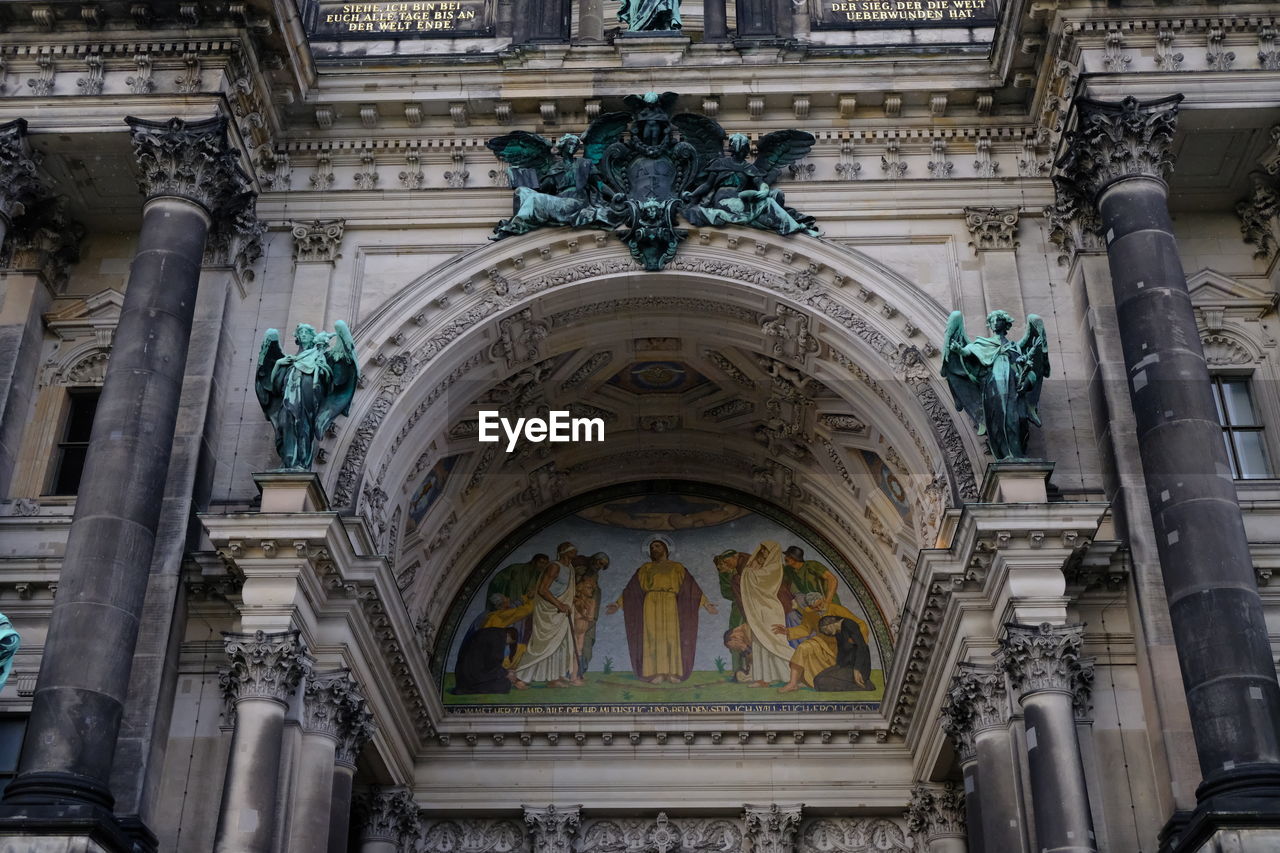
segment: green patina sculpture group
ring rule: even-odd
[[[0,691],[4,687],[11,674],[15,656],[21,645],[20,635],[14,630],[8,617],[0,613]]]
[[[1020,341],[1011,341],[1007,335],[1013,324],[1013,318],[1005,311],[996,310],[987,315],[987,326],[994,336],[969,340],[965,334],[963,314],[957,310],[950,315],[944,339],[942,376],[948,381],[958,410],[968,412],[978,429],[978,434],[986,437],[991,454],[998,460],[1025,459],[1030,424],[1041,425],[1038,403],[1044,379],[1049,375],[1048,347],[1043,321],[1035,314],[1028,315],[1026,332]]]
[[[739,225],[787,235],[799,233],[820,236],[815,219],[786,206],[784,195],[773,187],[784,169],[807,155],[816,141],[814,135],[798,130],[775,131],[760,138],[752,161],[750,140],[740,133],[729,137],[717,122],[695,113],[671,114],[679,96],[670,92],[627,96],[627,111],[607,113],[594,120],[581,137],[569,133],[554,143],[536,134],[520,130],[488,140],[487,146],[507,164],[514,193],[513,216],[498,223],[491,240],[527,233],[537,228],[561,226],[615,231],[647,271],[664,269],[688,233],[678,225],[681,216],[691,224],[704,227]]]
[[[622,0],[619,12],[619,20],[626,25],[629,32],[657,32],[678,30],[682,28],[680,9],[680,0]]]
[[[317,442],[337,417],[348,413],[359,375],[354,342],[347,324],[340,320],[334,323],[335,332],[318,332],[310,325],[301,322],[295,329],[296,355],[285,355],[281,347],[277,329],[267,329],[258,359],[255,386],[258,399],[275,432],[275,446],[284,471],[309,471],[313,463]]]

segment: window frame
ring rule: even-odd
[[[1266,417],[1254,381],[1254,374],[1250,372],[1219,371],[1210,374],[1212,390],[1218,419],[1234,481],[1250,481],[1274,479],[1276,475],[1273,461],[1274,457],[1266,427]],[[1266,471],[1259,476],[1246,476],[1240,461],[1240,456],[1235,436],[1241,433],[1251,433],[1259,435],[1259,445],[1265,455]],[[1233,424],[1227,402],[1227,396],[1223,386],[1229,383],[1243,385],[1253,415],[1254,423],[1242,425]]]
[[[76,490],[72,492],[59,491],[58,487],[63,468],[65,450],[69,448],[83,448],[87,457],[87,452],[91,436],[93,416],[95,417],[102,390],[102,385],[78,385],[76,386],[64,386],[65,393],[56,437],[51,449],[50,462],[42,497],[74,497],[78,495],[79,479]],[[90,420],[90,436],[83,441],[67,441],[67,435],[77,398],[94,397],[94,413]]]

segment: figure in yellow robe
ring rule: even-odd
[[[803,640],[795,649],[790,660],[791,680],[778,692],[794,692],[802,683],[813,688],[815,676],[837,663],[837,643],[835,637],[819,631],[819,623],[823,616],[835,616],[852,621],[862,634],[864,642],[869,642],[869,626],[844,607],[833,603],[822,610],[821,603],[823,596],[817,592],[805,597],[806,603],[800,611],[801,619],[800,623],[790,628],[780,625],[773,626],[773,633],[787,637],[788,641]],[[817,601],[810,602],[811,597]]]
[[[713,615],[719,611],[709,602],[692,576],[683,565],[669,559],[669,548],[663,539],[655,539],[648,544],[651,560],[639,567],[617,600],[606,608],[607,616],[623,611],[633,671],[637,677],[652,683],[673,683],[686,680],[692,671],[696,652],[698,611],[701,607]]]

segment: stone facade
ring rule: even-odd
[[[0,849],[530,853],[972,851],[1272,850],[1280,772],[1279,620],[1280,372],[1276,328],[1280,286],[1280,24],[1255,4],[938,3],[895,21],[783,0],[683,2],[680,30],[628,33],[604,0],[465,0],[452,4],[343,4],[319,0],[178,3],[15,1],[0,10],[0,605],[24,639],[0,711],[26,730],[21,762],[0,803]],[[874,698],[846,705],[799,702],[791,711],[702,699],[666,712],[552,704],[544,687],[511,713],[445,701],[458,641],[480,622],[464,608],[486,581],[475,573],[546,519],[568,517],[640,481],[735,494],[838,555],[882,616]],[[519,129],[552,141],[629,107],[625,96],[678,88],[677,109],[753,138],[793,127],[815,135],[811,152],[773,177],[789,208],[816,216],[822,237],[690,224],[666,269],[647,273],[613,232],[560,226],[490,241],[520,184],[484,143]],[[962,311],[971,339],[992,310],[1043,318],[1050,358],[1028,460],[995,463],[941,376],[947,314]],[[281,472],[252,385],[263,332],[343,320],[353,331],[361,376],[349,413],[319,438],[314,473]],[[560,409],[605,423],[604,443],[487,445],[477,439],[479,408],[522,417]],[[93,437],[70,435],[70,415],[96,399]],[[670,390],[643,387],[655,365],[685,378]],[[58,494],[63,467],[84,458],[77,493]],[[609,578],[633,573],[640,556],[613,554]]]

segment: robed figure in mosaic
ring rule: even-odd
[[[942,374],[951,388],[957,407],[970,415],[978,429],[978,434],[986,437],[990,452],[999,460],[1025,458],[1030,424],[1041,425],[1037,408],[1043,382],[1050,370],[1044,324],[1038,315],[1028,315],[1026,334],[1016,342],[1007,337],[1014,321],[1007,312],[996,309],[987,316],[987,326],[994,335],[970,340],[965,336],[963,315],[959,311],[951,313],[944,341]]]
[[[300,323],[295,329],[296,355],[286,355],[281,348],[279,333],[276,329],[267,329],[258,359],[255,387],[259,402],[275,430],[275,446],[282,463],[281,470],[307,471],[311,468],[318,438],[322,436],[337,417],[348,413],[359,375],[354,342],[347,324],[338,320],[333,333],[316,331],[310,324]]]
[[[694,668],[700,607],[715,615],[719,609],[708,601],[691,573],[681,564],[670,559],[670,546],[662,538],[655,538],[648,545],[650,560],[639,567],[617,600],[605,610],[610,616],[622,609],[633,674],[650,683],[673,683],[687,680]]]

